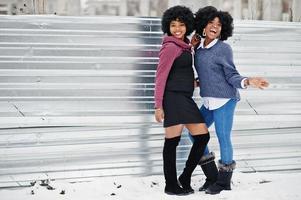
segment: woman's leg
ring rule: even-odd
[[[221,158],[219,161],[219,170],[217,180],[214,184],[209,186],[206,190],[206,193],[211,194],[217,194],[224,190],[231,190],[231,182],[232,174],[236,164],[233,158],[233,149],[231,139],[231,135],[234,113],[236,105],[236,100],[230,99],[225,105],[218,109],[214,110],[214,116],[215,128],[219,143],[220,149]]]
[[[205,121],[205,123],[208,129],[211,125],[212,125],[214,121],[213,118],[213,112],[211,111],[206,108],[205,107],[203,104],[200,108],[200,112],[203,117]],[[204,153],[205,156],[209,154],[210,153],[209,150],[208,146],[206,146]]]
[[[200,160],[199,164],[201,167],[203,172],[206,177],[206,181],[205,182],[199,189],[199,191],[204,191],[211,185],[216,182],[218,174],[218,170],[215,161],[215,157],[214,152],[209,152],[208,144],[205,149],[204,153]],[[214,122],[213,117],[213,111],[212,111],[208,109],[203,105],[200,108],[200,112],[204,119],[207,127],[209,128],[213,123]]]
[[[177,126],[173,126],[166,128],[165,129],[165,140],[163,150],[163,165],[165,181],[166,184],[164,192],[171,195],[186,195],[187,193],[178,184],[177,180],[176,159],[176,149],[179,143],[181,137],[181,133],[183,128],[183,125],[175,125]]]
[[[206,127],[208,128],[212,125],[213,121],[213,112],[207,109],[206,109],[204,105],[203,104],[200,108],[200,112],[205,121]],[[204,152],[204,155],[208,155],[209,153],[209,149],[207,145]],[[192,142],[194,142],[193,139],[191,132],[190,131],[189,137]]]
[[[191,176],[193,172],[200,160],[206,147],[209,140],[209,135],[208,130],[205,124],[204,123],[200,123],[198,124],[187,124],[185,125],[192,135],[194,141],[184,169],[182,174],[180,175],[179,180],[184,190],[188,193],[193,193],[194,191],[191,186]]]
[[[178,125],[176,125],[165,128],[165,138],[172,138],[176,137],[181,136],[182,131],[184,127],[184,125],[180,124]]]
[[[217,135],[220,147],[221,163],[226,164],[231,164],[233,161],[233,149],[231,140],[231,136],[233,121],[234,113],[237,101],[233,99],[231,99],[224,105],[220,108],[217,109],[213,111],[213,115],[215,126],[216,135]]]
[[[213,112],[209,110],[203,105],[200,107],[200,112],[204,119],[207,127],[209,128],[212,124],[214,121],[213,116]]]

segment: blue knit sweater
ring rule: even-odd
[[[195,55],[195,67],[198,74],[199,79],[200,83],[200,96],[205,97],[228,98],[240,100],[240,96],[237,88],[241,88],[241,83],[242,79],[247,78],[240,75],[235,66],[233,62],[233,55],[231,47],[227,44],[219,40],[215,45],[208,49],[204,48],[200,48],[196,50]]]

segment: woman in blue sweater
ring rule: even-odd
[[[219,142],[221,158],[218,163],[218,170],[214,161],[214,154],[209,153],[208,147],[200,162],[200,164],[206,176],[206,182],[199,190],[211,194],[216,194],[223,190],[231,190],[230,185],[233,171],[236,163],[233,159],[233,150],[231,140],[231,135],[234,112],[237,102],[241,99],[237,88],[246,88],[250,86],[256,87],[262,89],[268,86],[268,82],[262,78],[258,77],[245,77],[240,75],[234,64],[232,50],[229,44],[222,42],[232,35],[233,29],[233,19],[228,12],[217,11],[217,9],[211,6],[202,8],[197,12],[195,17],[196,33],[201,36],[200,40],[195,35],[191,40],[195,48],[195,65],[198,75],[200,90],[200,95],[204,102],[200,109],[208,128],[214,123],[217,136]]]

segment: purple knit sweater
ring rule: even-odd
[[[155,108],[162,108],[162,107],[164,92],[168,76],[174,61],[177,57],[181,55],[184,50],[189,51],[191,51],[191,46],[187,43],[189,43],[189,39],[185,38],[185,42],[172,36],[165,36],[163,39],[162,46],[159,53],[159,62],[157,68],[155,82]]]

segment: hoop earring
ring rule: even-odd
[[[203,31],[202,36],[205,37],[206,37],[206,33],[204,28]]]

